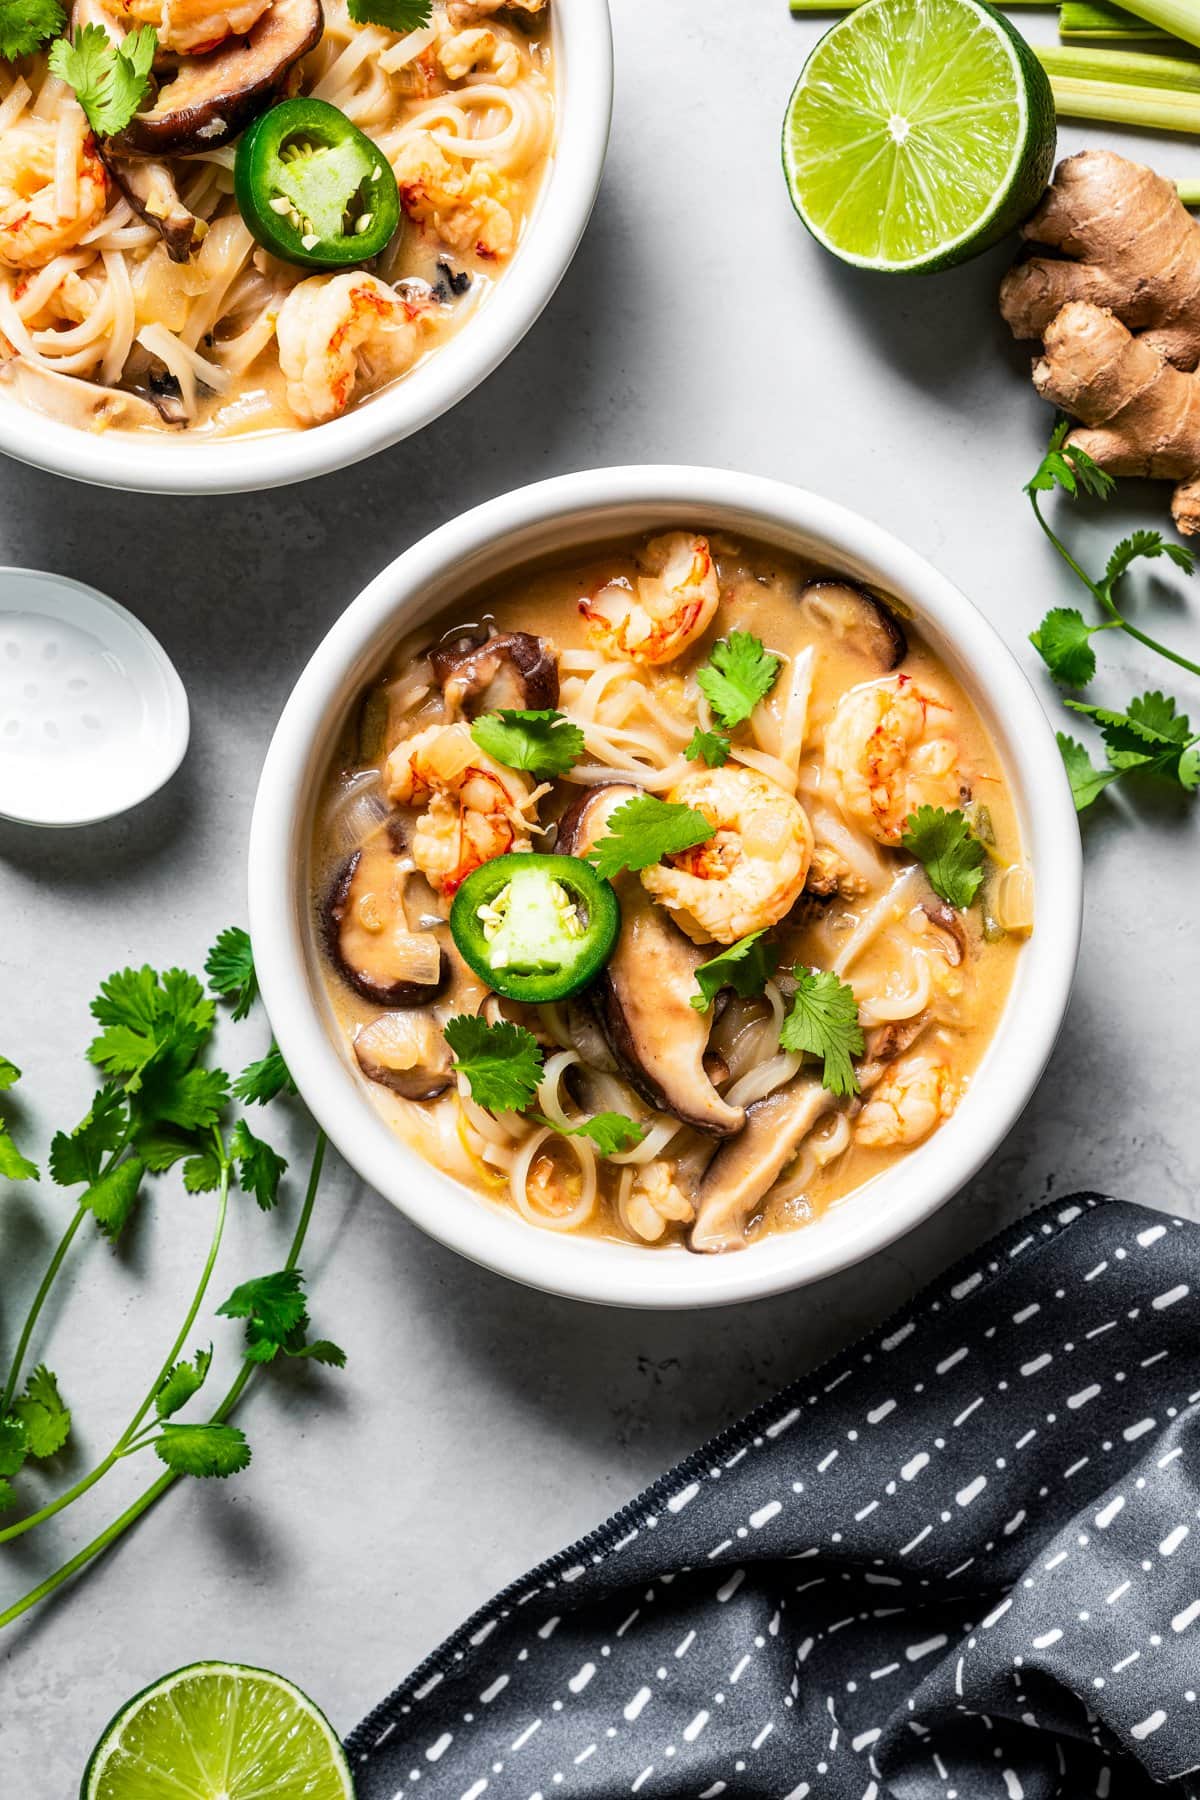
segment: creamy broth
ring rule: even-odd
[[[351,20],[345,0],[244,0],[190,9],[178,0],[90,0],[87,14],[117,36],[137,23],[154,25],[167,52],[155,112],[167,105],[172,71],[211,70],[222,57],[261,61],[255,46],[272,29],[287,43],[287,20],[311,12],[313,44],[264,96],[258,114],[292,91],[330,103],[370,139],[394,171],[401,207],[399,228],[377,256],[346,268],[320,271],[280,259],[256,243],[234,197],[235,142],[204,146],[205,133],[221,138],[219,107],[211,127],[180,126],[179,146],[152,157],[119,153],[116,140],[98,145],[70,88],[48,73],[46,54],[0,64],[0,395],[87,430],[183,430],[207,438],[299,429],[324,422],[411,373],[468,324],[516,255],[554,151],[554,90],[548,0],[497,8],[493,0],[443,0],[428,26],[406,34]],[[216,47],[173,50],[170,22],[199,12]]]
[[[472,595],[400,644],[350,724],[321,794],[313,842],[311,899],[336,1029],[357,1052],[374,1104],[410,1146],[495,1206],[516,1207],[533,1223],[646,1245],[721,1251],[808,1223],[927,1140],[962,1101],[997,1026],[1032,915],[1032,884],[1004,771],[971,699],[910,623],[863,591],[755,543],[679,533],[605,547]],[[697,808],[718,828],[709,844],[613,879],[624,918],[613,961],[585,994],[540,1007],[496,1000],[458,954],[446,918],[456,884],[483,859],[503,852],[587,849],[580,813],[604,832],[607,786],[619,782]],[[531,1109],[560,1126],[609,1110],[636,1120],[647,1134],[635,1147],[607,1156],[515,1113],[487,1114],[454,1076],[440,1029],[449,1017],[480,1012],[525,1024],[539,1039],[546,1073]],[[584,753],[564,777],[547,783],[499,769],[495,813],[481,821],[460,810],[486,759],[469,736],[472,712],[550,705],[584,728]],[[852,988],[863,1038],[853,1093],[838,1096],[822,1086],[820,1059],[780,1048],[780,1023],[792,1005],[796,970],[830,971]],[[774,685],[732,737],[723,768],[686,757],[694,732],[716,727],[697,677],[718,642],[749,632],[780,662]],[[898,843],[907,815],[921,803],[964,812],[987,855],[976,903],[958,910],[937,897],[922,866]],[[778,950],[776,973],[756,995],[725,993],[706,1014],[687,1004],[699,991],[693,969],[760,927]],[[438,974],[431,938],[446,959],[438,997],[414,1007],[390,1005],[349,985],[338,949],[374,980]],[[401,1055],[432,1097],[403,1098],[364,1051],[370,1027],[400,1016]],[[527,673],[469,643],[521,644]],[[428,755],[438,764],[421,787],[411,779]],[[439,814],[438,781],[457,798]]]

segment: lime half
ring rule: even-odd
[[[1056,142],[1054,107],[1049,80],[1023,37],[983,0],[867,0],[826,32],[811,54],[790,99],[783,131],[783,165],[793,202],[808,230],[835,255],[856,266],[892,272],[931,272],[964,261],[1011,231],[1033,210],[1051,174]]]
[[[269,1672],[233,1664],[206,1661],[171,1673],[135,1697],[113,1718],[89,1762],[81,1788],[82,1800],[251,1800],[355,1800],[352,1779],[341,1744],[321,1711],[291,1683]]]

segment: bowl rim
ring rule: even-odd
[[[413,435],[457,405],[503,363],[532,327],[564,278],[588,223],[602,179],[610,132],[614,84],[613,40],[608,0],[574,0],[552,9],[556,64],[556,137],[552,164],[522,244],[478,315],[414,372],[362,405],[323,425],[303,430],[188,443],[134,432],[87,433],[0,397],[0,451],[48,472],[122,491],[190,495],[259,491],[306,480],[349,466]]]
[[[249,919],[263,996],[281,1052],[316,1119],[359,1175],[426,1232],[480,1265],[555,1294],[599,1303],[665,1309],[723,1305],[779,1293],[829,1276],[883,1249],[932,1215],[978,1171],[1022,1113],[1052,1052],[1070,997],[1082,924],[1082,851],[1076,815],[1055,738],[1031,684],[993,627],[967,598],[919,554],[866,517],[811,492],[765,477],[677,465],[646,465],[569,473],[499,496],[443,524],[384,568],[335,622],[296,683],[267,752],[253,814],[249,848]],[[1022,950],[1005,1012],[963,1104],[932,1138],[811,1225],[721,1258],[646,1249],[544,1230],[484,1201],[409,1149],[378,1113],[335,1044],[310,989],[308,906],[293,876],[307,830],[309,777],[329,753],[331,725],[433,585],[477,557],[515,545],[535,531],[566,533],[586,521],[599,537],[635,514],[668,522],[690,516],[776,542],[807,538],[836,564],[864,574],[911,606],[923,629],[961,664],[987,674],[965,681],[1002,753],[1037,876],[1038,926]]]

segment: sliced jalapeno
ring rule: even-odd
[[[385,248],[399,226],[400,206],[396,181],[385,154],[336,107],[311,97],[283,101],[256,119],[239,140],[234,173],[236,199],[243,219],[258,243],[280,259],[309,268],[340,268],[367,261]]]
[[[457,947],[472,970],[500,996],[533,1004],[563,999],[582,989],[597,976],[613,952],[620,926],[620,907],[613,888],[586,861],[567,855],[516,853],[494,858],[471,873],[459,887],[451,906],[450,927]]]

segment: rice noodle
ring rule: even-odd
[[[882,993],[869,985],[864,990],[859,983],[852,983],[859,1005],[860,1022],[866,1027],[913,1018],[929,1005],[932,980],[929,958],[925,952],[914,948],[908,955],[912,976],[912,986],[906,991],[895,992],[890,978]]]
[[[557,1136],[550,1128],[542,1127],[534,1132],[521,1146],[514,1157],[509,1175],[510,1192],[518,1209],[530,1224],[558,1231],[575,1230],[589,1219],[594,1211],[597,1194],[597,1170],[594,1150],[586,1139]],[[560,1211],[549,1211],[537,1205],[529,1195],[529,1181],[534,1161],[548,1140],[552,1140],[558,1152],[573,1155],[579,1167],[581,1179],[581,1195],[572,1206]]]
[[[902,918],[914,903],[923,873],[918,865],[912,865],[894,878],[888,890],[862,915],[832,963],[833,972],[843,979],[850,967],[880,932],[890,923]]]

